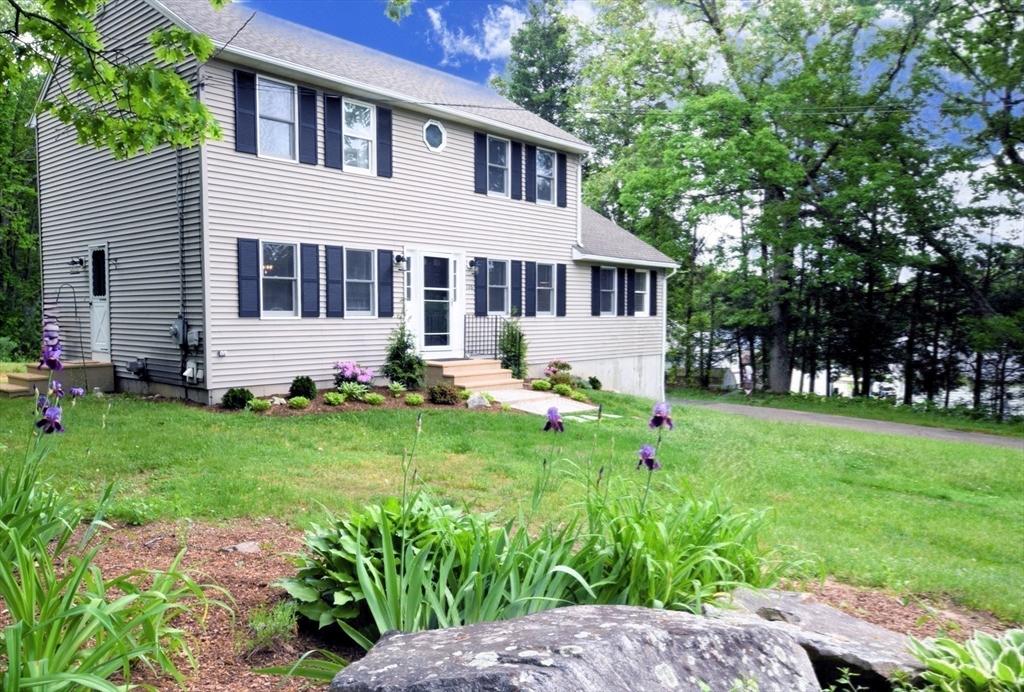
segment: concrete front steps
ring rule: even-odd
[[[114,370],[112,364],[93,361],[83,362],[65,362],[63,370],[53,373],[53,378],[61,383],[65,393],[71,386],[86,389],[89,394],[98,387],[105,392],[114,392]],[[47,368],[37,369],[37,363],[26,364],[26,373],[7,373],[7,384],[0,384],[0,397],[11,398],[32,395],[34,385],[41,394],[46,391],[51,373]]]
[[[467,389],[475,391],[518,388],[522,388],[522,380],[512,378],[510,371],[501,367],[500,361],[488,359],[468,359],[464,360],[451,360],[427,361],[426,382],[428,386],[444,381],[450,382],[460,389]]]

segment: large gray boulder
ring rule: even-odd
[[[691,614],[633,607],[577,606],[556,609],[512,620],[418,633],[387,633],[365,657],[337,674],[329,692],[604,692],[652,692],[676,690],[680,692],[729,692],[755,681],[758,692],[821,692],[807,654],[790,637],[770,628],[757,625],[736,626]]]
[[[793,638],[808,652],[823,684],[830,682],[824,672],[829,669],[848,668],[858,673],[857,683],[881,686],[899,670],[913,676],[923,671],[921,663],[907,652],[905,636],[865,622],[819,602],[811,594],[785,591],[752,591],[738,588],[733,594],[733,609],[705,608],[705,612],[714,619],[739,626],[750,625],[767,625]]]

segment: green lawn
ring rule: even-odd
[[[965,416],[953,416],[934,412],[916,411],[908,407],[889,405],[885,400],[838,397],[830,399],[797,395],[780,396],[757,393],[752,397],[747,397],[741,390],[723,394],[697,389],[667,389],[667,396],[674,399],[704,400],[725,403],[768,407],[910,424],[1000,435],[1020,438],[1024,438],[1024,422],[999,422],[988,420],[974,420]]]
[[[1017,621],[1024,620],[1024,456],[1014,450],[755,420],[679,405],[674,412],[676,431],[667,434],[659,456],[664,468],[655,482],[687,485],[702,496],[716,489],[743,507],[773,507],[777,518],[770,540],[819,555],[825,569],[842,580],[922,593],[946,593],[965,603]],[[400,452],[412,442],[416,409],[276,418],[216,413],[176,403],[90,397],[64,414],[68,431],[48,461],[56,483],[95,497],[104,481],[116,479],[122,487],[114,518],[148,520],[160,517],[189,517],[195,520],[268,515],[285,518],[301,526],[322,517],[318,502],[332,509],[401,491]],[[517,414],[425,410],[417,471],[443,497],[509,515],[530,495],[541,458],[549,453],[552,436],[541,433],[542,418]],[[646,425],[650,402],[598,392],[607,412],[624,416],[603,422],[599,432],[599,463],[620,474],[633,474],[635,449],[654,438]],[[0,464],[22,455],[34,417],[31,401],[0,399]],[[560,458],[582,462],[589,452],[595,424],[567,422]],[[546,498],[543,517],[563,517],[578,496],[576,486],[566,480]]]

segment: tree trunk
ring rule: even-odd
[[[773,392],[783,394],[788,393],[791,386],[790,332],[792,314],[789,293],[791,287],[793,263],[792,252],[783,242],[779,242],[772,248],[770,273],[771,287],[769,294],[769,312],[771,323],[768,336],[771,342],[768,389]],[[783,190],[777,186],[770,186],[765,190],[764,201],[765,208],[784,200],[785,195]],[[783,219],[779,235],[785,237],[787,230],[786,226],[789,221]]]
[[[912,400],[914,385],[914,357],[916,346],[917,319],[920,312],[923,271],[919,269],[916,274],[906,348],[906,353],[903,376],[904,382],[903,405],[912,405]]]
[[[977,351],[974,367],[973,398],[972,405],[975,410],[980,410],[981,406],[981,400],[983,389],[983,383],[982,378],[984,361],[983,354]]]

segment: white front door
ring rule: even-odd
[[[109,300],[107,244],[89,246],[90,323],[91,327],[90,333],[91,337],[92,361],[110,362],[110,319]]]
[[[463,253],[422,250],[412,250],[409,254],[409,266],[412,290],[411,303],[412,328],[416,334],[420,351],[426,360],[439,359],[462,358],[464,354],[463,337],[465,306]]]

